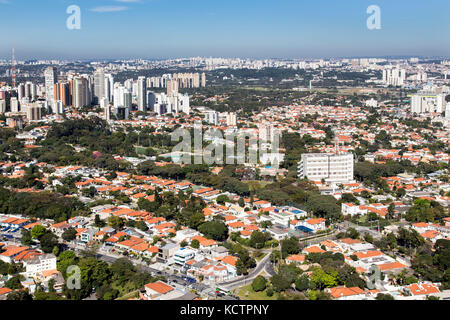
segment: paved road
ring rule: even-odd
[[[232,290],[238,287],[244,286],[257,277],[260,272],[265,269],[267,263],[270,262],[270,254],[267,254],[262,260],[258,262],[256,267],[246,276],[240,277],[236,279],[229,281],[220,283],[219,285],[226,288],[230,290]]]

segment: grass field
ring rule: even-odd
[[[276,296],[275,294],[271,297],[266,296],[266,291],[258,292],[254,292],[251,285],[248,285],[237,289],[237,296],[243,300],[276,300]]]

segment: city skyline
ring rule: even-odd
[[[342,3],[326,0],[316,3],[300,1],[247,1],[241,4],[234,0],[223,3],[200,0],[190,2],[154,0],[53,1],[45,0],[36,3],[23,0],[0,1],[2,28],[8,31],[0,47],[0,58],[9,59],[13,42],[16,49],[16,60],[39,59],[131,59],[135,58],[154,59],[197,56],[265,58],[314,58],[405,56],[450,57],[450,39],[441,36],[443,32],[450,29],[450,22],[444,18],[450,8],[450,4],[437,0],[428,1],[426,5],[418,1],[397,1],[393,3],[386,1],[348,1]],[[381,8],[381,30],[369,30],[366,25],[368,7],[374,4]],[[72,4],[81,8],[81,30],[68,30],[65,22],[70,15],[65,11]]]

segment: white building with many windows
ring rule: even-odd
[[[313,181],[318,181],[325,180],[325,182],[336,183],[347,183],[353,181],[354,169],[354,157],[352,153],[340,154],[321,154],[315,153],[313,154],[302,154],[302,158],[298,165],[298,174],[300,178],[306,178]]]
[[[28,277],[32,277],[37,276],[35,275],[41,273],[44,271],[52,270],[56,270],[57,268],[57,259],[55,255],[51,254],[46,254],[42,255],[36,256],[31,259],[27,260],[24,261],[24,266],[26,269],[26,276]]]

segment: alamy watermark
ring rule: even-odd
[[[379,6],[377,5],[371,5],[367,8],[366,13],[371,15],[367,18],[366,24],[368,29],[371,30],[380,30],[381,28],[381,10]]]
[[[66,281],[66,285],[68,289],[73,290],[80,290],[81,288],[81,271],[79,267],[75,265],[71,265],[67,268],[66,273],[68,276]]]
[[[382,279],[381,272],[378,266],[372,264],[369,270],[370,272],[370,274],[367,281],[366,280],[366,284],[369,290],[373,290],[376,289],[377,286],[379,286]]]
[[[81,10],[79,6],[75,5],[71,5],[66,9],[66,13],[70,15],[69,16],[66,21],[66,25],[67,29],[72,30],[80,30],[81,28]]]
[[[216,129],[207,129],[204,134],[202,124],[198,122],[194,126],[193,135],[188,129],[180,128],[171,133],[172,142],[179,142],[172,150],[171,157],[174,163],[181,164],[205,164],[209,165],[218,164],[247,164],[256,165],[260,164],[267,165],[278,168],[282,158],[279,152],[280,136],[279,130],[272,128],[258,134],[243,132],[224,133],[220,130]]]

